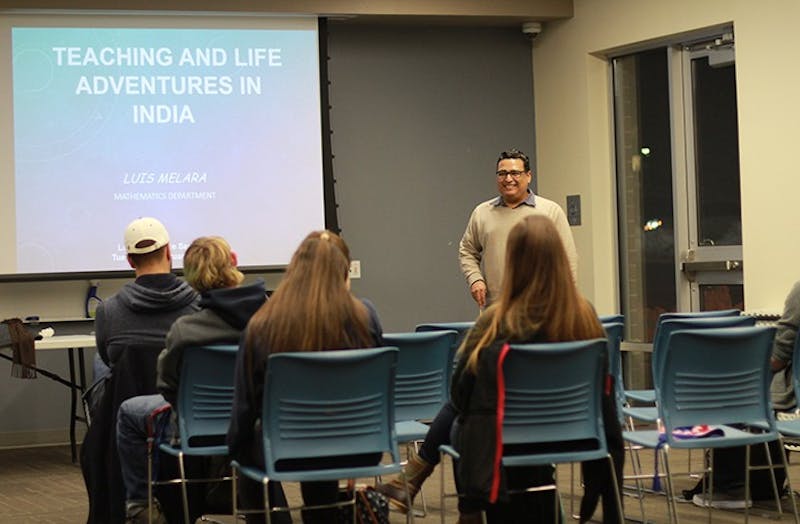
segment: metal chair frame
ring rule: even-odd
[[[185,470],[185,456],[227,456],[228,448],[224,441],[227,434],[233,400],[235,359],[239,347],[233,345],[209,345],[188,348],[184,350],[177,404],[179,444],[148,442],[148,517],[152,516],[153,496],[153,486],[180,484],[185,524],[189,524],[189,515],[187,483],[221,482],[231,480],[230,476],[215,478],[186,479]],[[167,480],[154,480],[153,455],[155,449],[178,459],[180,478]],[[207,445],[208,441],[222,442],[221,444]]]
[[[398,350],[395,346],[382,348],[309,352],[290,352],[274,354],[267,359],[262,406],[262,442],[265,462],[263,468],[232,462],[234,494],[239,473],[263,485],[265,509],[242,511],[234,503],[234,518],[247,513],[263,513],[269,524],[273,512],[355,506],[355,491],[349,500],[317,506],[270,506],[267,490],[268,481],[297,482],[350,479],[402,473],[395,426],[394,407],[395,380]],[[353,455],[355,449],[358,454],[388,454],[389,461],[367,466],[346,464],[346,458]],[[337,466],[314,466],[314,460],[337,457]],[[287,461],[304,461],[307,467],[286,467]],[[413,511],[406,516],[413,523]],[[411,499],[406,491],[407,503]]]
[[[608,352],[608,339],[542,344],[512,344],[502,363],[505,397],[502,441],[504,445],[543,444],[547,443],[563,445],[573,440],[597,442],[596,448],[502,456],[502,467],[534,466],[578,462],[603,458],[607,459],[614,484],[618,507],[622,508],[613,462],[607,448],[601,410],[605,371],[603,364]],[[461,455],[451,446],[441,446],[440,451],[458,461]],[[523,491],[559,490],[555,481],[552,485],[529,488]],[[441,498],[442,519],[444,515],[444,478],[442,478]],[[555,514],[558,519],[559,496],[555,496]]]
[[[773,465],[750,467],[750,445],[777,441],[782,444],[782,439],[777,430],[769,398],[770,373],[768,363],[775,328],[763,327],[734,327],[702,330],[680,330],[671,333],[667,340],[667,351],[660,371],[658,412],[665,430],[628,431],[624,432],[625,440],[658,452],[664,461],[667,491],[668,512],[677,524],[678,518],[668,454],[670,449],[708,449],[722,447],[747,446],[745,480],[745,500],[750,500],[749,478],[751,469],[772,469]],[[675,437],[673,431],[677,428],[701,424],[719,426],[724,432],[724,436],[682,440]],[[713,460],[707,469],[711,478],[708,494],[713,501]],[[795,522],[799,522],[794,494],[789,486]],[[773,474],[773,486],[778,512],[782,512]],[[746,523],[750,519],[747,503],[744,511]],[[730,424],[740,424],[749,429],[740,429]],[[783,468],[788,468],[784,454]],[[712,516],[709,504],[709,523]]]

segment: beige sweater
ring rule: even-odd
[[[459,251],[459,263],[469,286],[479,280],[485,281],[488,289],[488,300],[492,301],[498,296],[501,286],[504,259],[508,234],[515,224],[528,215],[543,214],[551,219],[560,235],[566,251],[573,277],[577,282],[577,254],[571,231],[565,213],[559,205],[552,201],[537,195],[534,198],[535,206],[523,204],[515,208],[510,208],[504,205],[495,205],[499,197],[483,202],[474,208],[461,241]]]

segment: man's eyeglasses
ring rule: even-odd
[[[525,171],[512,170],[512,171],[501,170],[496,172],[497,177],[501,179],[507,178],[505,176],[510,176],[514,179],[519,179],[521,175],[525,173]]]

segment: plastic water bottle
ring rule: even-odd
[[[97,291],[99,286],[99,281],[91,281],[87,294],[85,305],[85,313],[87,318],[95,318],[97,306],[102,302],[102,299],[97,295]]]

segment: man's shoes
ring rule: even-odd
[[[717,509],[743,509],[752,507],[752,500],[745,501],[743,496],[736,496],[732,494],[724,492],[713,492],[713,498],[710,502],[710,507]],[[692,503],[700,507],[709,507],[708,493],[695,494],[692,500]]]
[[[128,501],[126,504],[126,517],[125,524],[148,524],[151,522],[154,524],[169,524],[164,516],[158,501],[154,499],[151,516],[151,520],[148,519],[148,508],[147,501]]]

